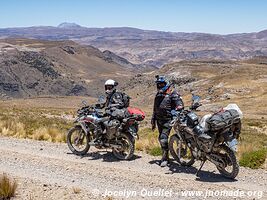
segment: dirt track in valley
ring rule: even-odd
[[[141,152],[137,152],[134,159],[130,161],[119,161],[114,158],[110,152],[96,150],[92,149],[86,156],[82,157],[76,156],[71,153],[66,144],[61,144],[3,137],[0,137],[0,173],[4,172],[13,177],[18,181],[18,191],[15,199],[108,199],[107,194],[114,196],[110,199],[139,199],[203,199],[208,194],[207,199],[228,199],[231,191],[236,192],[231,195],[240,195],[244,192],[243,196],[236,199],[267,199],[267,171],[262,169],[254,170],[241,167],[237,180],[233,181],[223,178],[211,163],[205,164],[199,178],[194,175],[200,163],[195,163],[193,167],[188,168],[182,167],[173,162],[169,167],[162,168],[157,165],[159,158],[147,155]],[[189,197],[188,191],[197,191],[197,194],[191,193]],[[223,191],[228,192],[228,196],[224,193],[217,195]]]

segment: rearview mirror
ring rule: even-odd
[[[193,110],[195,110],[202,105],[200,102],[201,99],[200,96],[192,94],[192,101],[190,109]]]
[[[201,99],[200,96],[196,95],[193,94],[192,97],[192,102],[200,102]]]

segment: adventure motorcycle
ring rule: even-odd
[[[233,179],[238,175],[239,167],[235,154],[237,142],[241,129],[241,122],[240,120],[242,113],[239,109],[241,114],[231,115],[224,110],[213,115],[204,116],[200,123],[198,116],[192,111],[197,109],[202,104],[198,104],[200,99],[197,95],[192,98],[196,102],[191,105],[190,110],[184,110],[180,113],[176,113],[176,116],[171,123],[175,131],[175,134],[171,136],[169,143],[170,153],[177,162],[184,166],[192,166],[196,159],[202,161],[201,165],[196,175],[198,175],[206,160],[208,160],[215,164],[220,173],[225,177]],[[225,115],[230,116],[221,119],[219,115]],[[227,124],[222,124],[225,120]],[[215,122],[217,127],[213,126]],[[216,123],[220,120],[220,124]],[[214,118],[218,119],[217,122]]]
[[[69,148],[74,154],[79,155],[85,155],[89,150],[90,146],[94,146],[99,149],[103,149],[111,148],[113,153],[116,158],[123,160],[128,160],[132,158],[134,154],[135,144],[135,140],[138,136],[139,121],[141,121],[145,118],[145,114],[140,110],[136,108],[118,109],[112,107],[107,109],[104,115],[99,107],[99,103],[95,105],[89,106],[84,105],[82,108],[77,111],[78,115],[74,122],[76,125],[68,131],[67,136],[67,143]],[[101,131],[100,135],[96,130],[99,126],[100,123]]]

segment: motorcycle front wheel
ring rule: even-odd
[[[225,166],[223,167],[216,166],[218,170],[224,177],[228,178],[233,179],[238,175],[239,171],[239,165],[236,158],[234,151],[231,150],[228,146],[224,145],[223,144],[220,148],[219,154],[222,158],[224,160]]]
[[[129,160],[133,157],[134,153],[135,145],[135,139],[129,134],[125,133],[121,133],[121,134],[117,139],[118,145],[122,146],[119,148],[113,148],[112,151],[115,157],[121,160]]]
[[[195,160],[192,154],[191,150],[188,146],[186,142],[182,140],[175,134],[170,137],[169,145],[169,149],[172,156],[178,163],[184,166],[190,166],[194,164]]]
[[[89,137],[80,126],[75,126],[68,131],[67,136],[67,144],[70,150],[76,155],[84,155],[88,152],[90,147],[89,142]]]

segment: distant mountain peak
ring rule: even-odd
[[[56,27],[61,28],[79,28],[83,27],[75,23],[64,22],[60,24]]]

